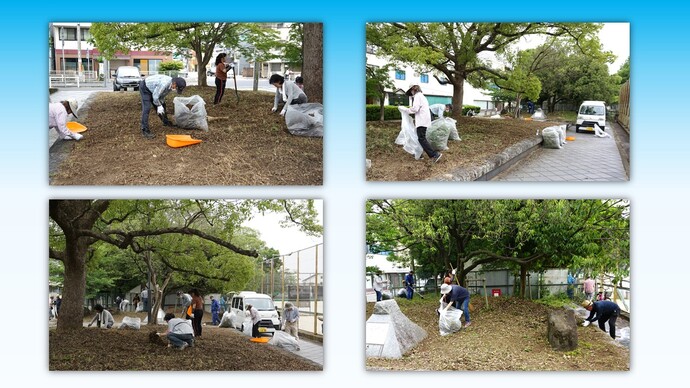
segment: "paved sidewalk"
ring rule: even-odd
[[[324,365],[324,360],[323,345],[320,343],[300,338],[299,342],[300,350],[298,351],[290,351],[297,355],[310,360],[322,366]]]
[[[534,181],[541,182],[547,181],[556,182],[571,181],[575,182],[590,181],[607,182],[628,181],[629,179],[623,164],[616,142],[613,137],[600,138],[588,133],[575,133],[575,126],[570,126],[567,131],[566,136],[576,137],[574,141],[569,141],[560,149],[550,149],[540,148],[510,168],[494,177],[493,181],[532,182]],[[609,127],[606,132],[611,133]]]

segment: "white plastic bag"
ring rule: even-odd
[[[286,126],[291,134],[300,136],[317,137],[323,137],[323,105],[319,103],[306,103],[302,104],[290,105],[285,115]]]
[[[268,342],[268,344],[276,346],[282,348],[293,350],[299,350],[299,345],[297,339],[283,331],[275,331],[272,337]]]
[[[190,97],[176,97],[173,99],[175,115],[175,124],[177,127],[189,129],[200,129],[208,132],[207,113],[205,109],[205,102],[199,95],[194,95]]]
[[[232,321],[234,316],[236,316],[237,315],[233,312],[229,312],[227,311],[223,313],[219,326],[219,327],[228,328],[232,327]]]
[[[243,322],[243,334],[250,336],[252,335],[252,326],[253,326],[251,318],[247,317]]]
[[[456,332],[462,330],[462,321],[461,323],[462,310],[456,309],[453,307],[451,307],[447,310],[439,309],[439,328],[441,336],[445,336]]]
[[[542,130],[542,136],[543,140],[542,144],[544,148],[553,149],[560,149],[561,147],[559,130],[555,127],[548,127]]]
[[[431,122],[431,124],[426,133],[427,140],[433,149],[437,151],[443,151],[448,149],[447,143],[452,131],[455,127],[454,119],[448,118],[440,118]],[[455,131],[457,137],[457,129]]]
[[[409,109],[400,105],[398,108],[401,113],[401,130],[395,141],[396,144],[401,145],[405,151],[413,155],[415,159],[420,159],[424,150],[419,143],[417,136],[416,129],[414,125],[413,120],[409,113]]]
[[[141,326],[141,319],[137,317],[130,317],[124,316],[121,323],[118,327],[118,329],[125,329],[130,328],[132,329],[139,330]]]

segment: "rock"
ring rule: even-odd
[[[366,159],[366,168],[367,170],[371,168],[371,161],[370,159]]]
[[[402,313],[396,301],[392,299],[390,300],[380,301],[375,304],[373,313],[366,323],[366,357],[383,358],[402,358],[402,356],[414,347],[427,336],[426,331],[414,323]]]
[[[548,322],[548,328],[547,332],[548,340],[554,350],[563,351],[570,351],[575,350],[578,346],[577,323],[575,316],[574,310],[570,309],[565,309],[561,310],[555,311],[549,313]]]

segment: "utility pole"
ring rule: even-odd
[[[65,60],[65,56],[64,49],[66,35],[64,29],[64,27],[60,27],[60,37],[62,48],[62,65],[61,70],[64,75],[64,73],[66,64]]]
[[[78,23],[77,26],[77,53],[78,57],[77,62],[77,87],[79,87],[82,73],[82,67],[81,46],[81,32],[80,23]]]

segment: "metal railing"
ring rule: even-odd
[[[272,296],[277,307],[282,310],[286,302],[290,302],[300,310],[300,330],[319,336],[323,334],[323,249],[323,244],[318,244],[294,252],[265,260],[258,264],[263,268],[259,271],[260,279],[255,280],[255,291],[267,294]]]

